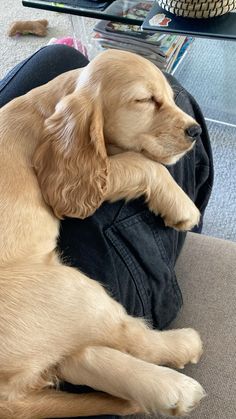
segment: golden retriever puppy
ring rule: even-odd
[[[1,203],[0,232],[0,415],[2,419],[31,419],[108,414],[129,414],[137,411],[156,412],[172,415],[185,415],[205,396],[201,385],[191,378],[167,367],[182,367],[189,362],[197,363],[202,352],[202,344],[198,333],[192,329],[185,329],[162,332],[152,330],[141,320],[129,316],[121,305],[114,301],[99,284],[73,268],[64,266],[55,252],[57,237],[59,233],[59,219],[65,216],[86,217],[94,212],[104,200],[133,199],[144,194],[150,210],[162,215],[167,225],[186,230],[198,223],[200,213],[193,203],[177,185],[163,164],[172,164],[193,147],[199,129],[194,120],[175,105],[172,90],[162,74],[153,64],[133,54],[111,50],[101,54],[86,67],[66,73],[4,106],[0,111],[0,189]],[[59,380],[66,380],[74,384],[88,385],[103,392],[83,395],[68,394],[55,389]]]

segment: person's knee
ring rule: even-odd
[[[46,54],[47,55],[47,59],[49,63],[51,62],[55,66],[57,62],[59,67],[60,66],[65,65],[68,69],[68,64],[72,69],[74,68],[83,67],[87,65],[89,61],[88,60],[82,53],[73,48],[66,45],[59,44],[55,44],[53,45],[49,45],[45,47],[38,51],[38,58],[42,59],[41,58],[41,56]]]
[[[173,89],[177,91],[177,90],[179,91],[183,89],[182,85],[180,84],[174,76],[166,72],[163,72],[167,80]]]

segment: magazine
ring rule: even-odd
[[[148,59],[157,65],[159,68],[171,71],[174,67],[182,48],[186,41],[186,36],[167,35],[157,31],[154,32],[149,30],[144,31],[141,26],[107,21],[99,21],[94,28],[95,33],[94,38],[95,42],[103,49],[111,48],[116,49],[121,49],[136,53]],[[135,3],[131,1],[126,2],[130,7],[122,9],[122,16],[126,16],[130,18],[138,17],[145,18],[151,9],[153,2],[145,2]],[[116,7],[116,1],[109,7]]]
[[[175,44],[176,45],[171,48],[168,58],[167,56],[167,63],[166,70],[167,72],[171,72],[174,67],[175,67],[177,58],[183,45],[185,42],[186,38],[184,37],[178,37],[178,40],[176,40]]]
[[[156,63],[163,68],[165,68],[165,61],[164,57],[159,55],[154,52],[150,52],[145,48],[141,49],[140,47],[136,45],[132,45],[132,49],[129,43],[123,43],[125,42],[119,43],[117,42],[112,40],[101,38],[99,36],[99,41],[100,45],[104,48],[110,48],[123,50],[136,53]]]
[[[136,39],[147,41],[154,44],[159,45],[161,40],[162,38],[163,40],[164,35],[157,32],[154,33],[150,31],[143,31],[140,26],[136,25],[129,25],[120,23],[112,22],[108,22],[104,30],[110,32],[118,34],[120,33],[121,34],[133,37]]]
[[[156,33],[154,35],[150,33],[141,31],[139,27],[133,28],[134,25],[127,25],[105,21],[101,21],[95,26],[94,30],[96,34],[100,34],[102,36],[94,36],[98,43],[101,38],[121,43],[127,43],[136,47],[140,46],[140,50],[144,48],[155,53],[158,52],[164,57],[165,53],[160,50],[161,40],[165,39],[165,35],[160,34]],[[137,37],[136,35],[140,30],[140,33]]]
[[[110,13],[110,14],[119,16],[124,17],[135,20],[135,23],[140,20],[140,25],[142,24],[145,18],[151,9],[153,5],[153,1],[151,0],[147,0],[143,2],[137,3],[137,1],[135,0],[118,0],[113,2],[111,2],[113,3],[106,8],[106,13]]]
[[[136,4],[124,11],[123,16],[124,16],[131,19],[134,18],[134,19],[139,18],[143,20],[147,15],[150,10],[151,10],[153,3],[149,1],[150,2],[141,2],[137,4]]]

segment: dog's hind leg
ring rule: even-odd
[[[204,395],[204,391],[199,383],[193,379],[173,370],[146,362],[114,349],[106,347],[97,346],[84,349],[80,354],[66,358],[61,364],[59,368],[59,376],[64,379],[74,384],[84,384],[111,394],[121,398],[136,401],[145,412],[158,412],[170,415],[183,415],[188,413],[201,399]]]
[[[102,415],[119,415],[124,416],[140,412],[140,409],[136,403],[127,400],[123,400],[107,394],[97,392],[86,394],[74,394],[53,390],[45,390],[32,394],[20,401],[8,402],[0,402],[0,415],[1,419],[34,419],[65,418],[81,416]]]

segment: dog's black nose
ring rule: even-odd
[[[191,138],[193,142],[194,141],[198,139],[197,138],[201,135],[202,131],[201,127],[199,126],[201,125],[195,124],[193,125],[192,125],[185,130],[185,134]]]

